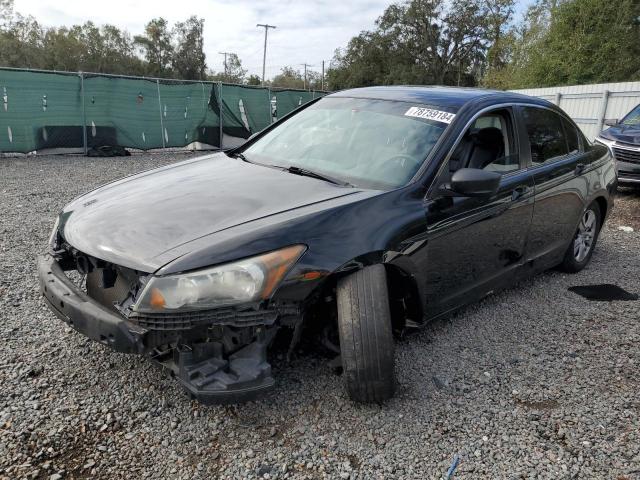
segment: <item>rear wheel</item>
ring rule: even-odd
[[[563,261],[560,265],[560,269],[565,272],[574,273],[583,269],[589,262],[596,244],[600,229],[601,223],[601,212],[598,204],[594,202],[584,211],[579,225],[573,239],[566,252]]]
[[[394,345],[385,269],[383,264],[367,267],[339,280],[337,287],[337,297],[340,349],[347,390],[353,400],[361,402],[382,402],[392,397],[395,390],[394,357]]]

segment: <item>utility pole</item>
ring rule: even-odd
[[[312,65],[304,63],[300,65],[303,65],[304,67],[304,78],[303,89],[305,89],[306,91],[307,77],[307,67],[311,67],[314,65]]]
[[[274,29],[278,27],[272,25],[266,24],[257,24],[257,27],[261,27],[265,29],[264,45],[263,58],[262,82],[263,87],[265,83],[265,77],[266,57],[267,39],[268,33],[268,29],[270,28]]]
[[[325,62],[326,61],[322,60],[322,71],[321,86],[321,90],[324,91],[325,75]]]
[[[225,80],[228,80],[227,60],[227,55],[229,55],[232,53],[230,52],[219,52],[220,55],[224,55],[224,72]]]

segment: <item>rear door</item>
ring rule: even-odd
[[[535,186],[535,203],[526,254],[527,261],[533,261],[536,270],[548,268],[560,262],[565,251],[573,237],[584,206],[588,180],[584,174],[588,170],[589,156],[585,151],[582,138],[572,123],[561,114],[551,109],[537,106],[520,106],[518,110],[521,127],[525,133],[523,155],[528,157]]]

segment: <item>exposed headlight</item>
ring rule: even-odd
[[[59,216],[57,216],[55,221],[54,226],[49,238],[48,245],[53,249],[54,249],[56,245],[55,244],[56,242],[59,225]]]
[[[181,274],[150,278],[132,310],[140,312],[169,312],[208,309],[265,299],[270,297],[294,263],[300,258],[306,247],[302,245],[295,245],[261,255],[197,271]]]

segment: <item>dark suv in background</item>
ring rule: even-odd
[[[619,184],[624,184],[640,186],[640,104],[633,109],[621,120],[615,120],[606,122],[610,127],[599,134],[595,141],[604,145],[609,148],[616,161],[616,166]]]

